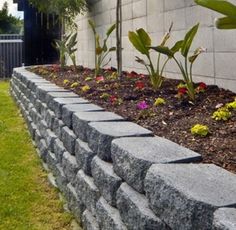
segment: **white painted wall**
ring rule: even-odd
[[[168,44],[172,45],[177,39],[182,39],[188,29],[200,21],[201,25],[199,32],[193,45],[194,49],[200,46],[207,48],[207,52],[201,55],[196,62],[194,69],[195,76],[194,81],[203,81],[209,84],[215,84],[232,90],[236,92],[236,30],[223,31],[219,30],[214,27],[214,20],[217,14],[211,11],[196,5],[193,0],[122,0],[123,20],[123,65],[125,70],[135,70],[138,72],[145,72],[142,66],[135,62],[135,55],[141,56],[133,48],[128,39],[128,31],[137,29],[142,27],[148,31],[153,40],[153,45],[159,44],[163,35],[168,29],[172,20],[174,24],[171,38]],[[87,22],[88,18],[92,18],[96,23],[98,32],[104,35],[108,27],[115,22],[116,13],[115,15],[116,0],[97,0],[93,3],[91,11],[85,15],[80,15],[77,17],[78,29],[78,51],[77,58],[79,64],[90,67],[94,67],[94,40],[92,32]],[[170,78],[179,78],[180,76],[175,64],[169,63],[167,67],[166,76]],[[110,39],[110,45],[116,45],[115,32]],[[116,58],[115,53],[111,55],[112,60],[111,65],[116,67]],[[236,0],[231,0],[231,2],[236,3]]]

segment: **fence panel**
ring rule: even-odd
[[[23,59],[22,54],[23,41],[21,38],[23,37],[20,35],[0,35],[0,78],[6,78],[11,77],[12,71],[13,68],[22,66]]]

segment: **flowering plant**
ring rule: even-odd
[[[148,103],[147,105],[146,101],[142,101],[137,104],[137,109],[141,110],[145,110],[149,108]]]

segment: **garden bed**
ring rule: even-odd
[[[135,122],[144,127],[152,131],[155,135],[164,137],[201,154],[203,159],[203,163],[213,163],[222,167],[232,172],[236,173],[236,111],[232,109],[230,118],[226,121],[221,120],[217,121],[212,118],[212,114],[219,108],[235,100],[236,94],[228,90],[221,89],[214,85],[196,84],[198,91],[195,102],[190,102],[182,86],[178,90],[177,86],[183,83],[179,80],[165,79],[163,85],[160,90],[154,91],[150,85],[148,76],[142,74],[130,73],[124,72],[122,77],[119,79],[113,69],[104,70],[103,74],[95,79],[93,71],[86,68],[80,67],[79,71],[75,72],[69,67],[62,72],[58,65],[39,67],[30,68],[30,70],[46,79],[51,81],[64,88],[72,90],[79,95],[108,110],[116,113],[122,116],[127,120]],[[209,134],[204,137],[193,135],[190,130],[196,124],[206,125],[209,129]],[[158,103],[163,101],[159,99],[164,99],[164,104],[154,105],[158,97]]]

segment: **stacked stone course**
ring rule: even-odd
[[[163,138],[155,137],[152,132],[131,122],[127,122],[121,117],[113,113],[107,112],[102,108],[92,104],[72,92],[60,88],[23,68],[15,68],[11,82],[11,93],[19,107],[25,120],[40,156],[54,175],[58,187],[65,196],[69,207],[75,217],[82,221],[84,229],[92,230],[115,230],[132,229],[137,230],[178,229],[236,229],[236,175],[214,165],[191,164],[201,160],[200,155]]]

